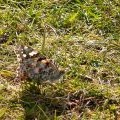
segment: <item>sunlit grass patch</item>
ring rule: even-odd
[[[74,0],[64,0],[60,1],[56,0],[50,1],[33,0],[29,1],[22,0],[6,1],[1,0],[0,3],[0,70],[0,119],[21,120],[27,119],[50,120],[64,120],[62,119],[74,120],[79,119],[84,120],[89,119],[94,120],[98,119],[102,120],[104,119],[113,120],[119,118],[120,90],[120,49],[119,10],[119,1],[110,1],[106,0],[102,1],[92,1],[88,0],[84,1]],[[45,55],[49,58],[54,59],[66,72],[61,81],[58,81],[50,85],[48,83],[40,85],[30,82],[21,82],[21,84],[13,84],[13,80],[16,74],[16,70],[18,63],[14,52],[16,44],[21,44],[31,46],[40,53]]]

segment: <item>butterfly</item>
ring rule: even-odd
[[[17,60],[19,64],[19,65],[16,71],[16,76],[15,81],[20,81],[29,79],[36,80],[40,82],[49,81],[47,80],[52,81],[57,80],[61,78],[65,72],[63,69],[59,68],[55,61],[51,59],[49,59],[46,57],[42,55],[37,51],[35,50],[31,47],[26,46],[22,45],[21,45],[16,48],[15,52],[17,56]]]

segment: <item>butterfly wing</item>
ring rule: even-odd
[[[16,78],[20,80],[24,80],[28,78],[33,79],[33,80],[36,79],[40,81],[43,81],[50,80],[50,81],[55,79],[59,79],[59,77],[61,77],[64,73],[64,71],[59,69],[57,65],[53,60],[49,59],[46,58],[46,57],[39,54],[37,50],[36,52],[33,48],[26,46],[19,46],[18,48],[17,46],[16,53],[19,64],[19,66],[17,70],[17,76]]]

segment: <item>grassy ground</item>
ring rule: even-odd
[[[101,0],[97,1],[91,0],[82,1],[76,0],[28,0],[8,0],[4,1],[0,0],[0,5],[0,119],[5,120],[89,120],[119,120],[120,116],[120,52],[120,4],[118,0],[108,1],[110,0]],[[39,86],[29,82],[21,85],[13,85],[13,80],[15,76],[15,71],[18,64],[16,60],[16,56],[14,52],[15,44],[22,44],[29,45],[47,56],[56,60],[62,68],[66,69],[66,73],[60,83],[59,81],[51,85],[47,84],[39,85]]]

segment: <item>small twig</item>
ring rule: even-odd
[[[54,28],[50,25],[46,24],[46,26],[50,28],[51,30],[52,28],[52,30],[56,36],[57,40],[58,38],[58,36],[56,31],[55,28]]]
[[[44,52],[45,45],[46,39],[46,27],[44,25],[43,30],[43,39],[42,46],[42,50],[41,50],[43,54]]]

